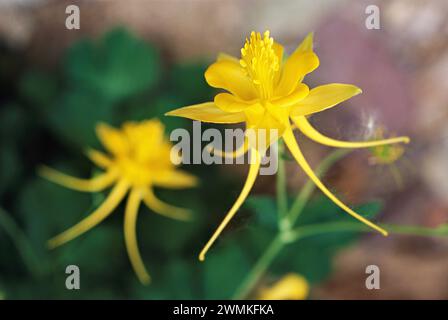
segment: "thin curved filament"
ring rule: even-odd
[[[173,219],[182,220],[191,220],[191,212],[186,209],[173,206],[169,204],[165,203],[157,198],[154,193],[152,189],[146,188],[143,192],[143,200],[146,206],[151,210],[157,213]]]
[[[94,149],[87,149],[86,152],[87,157],[95,164],[100,167],[102,168],[106,168],[112,165],[113,161],[105,154],[101,152]]]
[[[140,201],[141,201],[141,190],[131,190],[127,203],[125,211],[124,222],[124,232],[125,242],[130,261],[135,272],[139,280],[144,284],[148,284],[150,281],[150,277],[144,265],[138,248],[136,232],[136,223]]]
[[[329,146],[333,147],[346,148],[363,148],[372,147],[390,144],[401,143],[409,143],[409,137],[398,137],[387,139],[372,141],[359,142],[343,141],[338,140],[330,138],[322,134],[315,129],[303,115],[299,117],[294,117],[293,120],[301,132],[311,139],[319,143]]]
[[[207,145],[206,147],[209,152],[213,152],[215,156],[216,155],[227,159],[235,159],[240,157],[244,155],[248,150],[248,144],[246,139],[245,139],[243,144],[240,146],[235,150],[230,152],[217,149],[214,148],[212,144]]]
[[[129,184],[124,181],[120,181],[112,190],[106,199],[95,211],[75,225],[67,230],[56,236],[48,241],[48,245],[50,248],[54,248],[63,244],[75,238],[89,230],[97,225],[105,219],[118,205],[124,197],[129,188]]]
[[[288,148],[298,163],[302,168],[307,175],[324,194],[337,205],[352,216],[367,225],[383,234],[384,236],[388,235],[387,231],[376,225],[355,212],[346,205],[335,196],[320,180],[316,175],[306,160],[301,151],[296,141],[293,133],[291,129],[287,129],[283,137],[286,144]]]
[[[117,174],[112,171],[107,171],[107,172],[97,176],[90,179],[81,179],[67,175],[51,168],[46,166],[39,167],[39,174],[46,179],[55,183],[74,190],[86,192],[96,192],[101,191],[110,186],[117,178]]]
[[[244,202],[253,186],[259,171],[261,161],[259,152],[254,149],[250,149],[250,166],[247,178],[240,194],[230,210],[225,217],[212,236],[201,251],[199,255],[199,260],[202,261],[205,259],[205,255],[209,249],[213,244],[230,221]]]

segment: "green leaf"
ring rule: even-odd
[[[73,90],[65,93],[61,96],[60,100],[56,102],[55,108],[48,118],[49,123],[59,136],[60,141],[69,141],[74,144],[83,148],[89,146],[93,147],[98,145],[98,141],[95,132],[95,127],[98,122],[102,121],[113,125],[113,105],[92,92]]]
[[[168,117],[163,114],[169,111],[183,105],[182,100],[174,95],[170,95],[163,93],[158,97],[149,98],[145,96],[140,96],[127,103],[121,108],[123,112],[122,111],[121,117],[130,121],[139,121],[154,118],[158,118],[165,126],[165,131],[167,136],[174,129],[187,127],[186,126],[192,122],[182,117]]]
[[[159,300],[164,299],[179,299],[186,300],[199,298],[200,280],[200,275],[197,270],[200,265],[196,260],[192,259],[185,260],[174,258],[170,261],[160,261],[157,272],[151,273],[152,281],[150,285],[145,287],[138,283],[133,286],[133,290],[137,296],[138,299],[155,299]],[[149,268],[153,269],[154,263],[149,262]]]
[[[275,229],[277,228],[277,220],[278,218],[276,201],[272,196],[254,195],[248,197],[244,204],[245,207],[253,211],[255,214],[256,219],[259,224],[268,228]]]
[[[0,150],[0,195],[4,192],[11,189],[16,185],[18,178],[22,171],[22,162],[14,145],[8,144],[4,144]]]
[[[25,231],[35,249],[36,253],[42,257],[48,257],[50,253],[46,246],[47,240],[77,223],[90,212],[91,206],[91,199],[89,194],[82,193],[64,188],[40,178],[37,178],[30,181],[23,189],[19,197],[19,211],[25,223]]]
[[[117,274],[117,270],[127,268],[131,274],[131,270],[123,240],[122,230],[119,226],[112,223],[111,219],[108,219],[101,224],[90,230],[78,238],[58,248],[54,249],[55,253],[58,254],[58,265],[62,267],[72,264],[77,265],[83,272],[84,277],[95,277],[95,282],[108,281],[115,281]],[[106,266],[114,266],[112,269]],[[91,259],[93,255],[96,259]]]
[[[32,108],[48,113],[52,108],[54,99],[57,97],[58,91],[60,89],[57,81],[52,75],[38,70],[31,69],[25,72],[23,76],[20,78],[19,87],[19,92],[29,103]]]
[[[11,143],[18,143],[19,138],[21,138],[26,135],[27,125],[29,124],[25,110],[18,105],[14,103],[10,103],[2,106],[0,110],[0,136],[3,141]]]
[[[86,88],[99,94],[108,100],[115,101],[119,100],[148,89],[154,86],[158,79],[160,70],[158,53],[153,47],[137,38],[124,29],[118,28],[108,33],[97,43],[90,40],[86,40],[78,42],[69,50],[65,64],[65,70],[71,85],[81,88]]]
[[[326,279],[331,271],[333,258],[338,251],[354,242],[360,234],[356,232],[342,232],[325,234],[304,238],[295,243],[286,246],[282,251],[272,270],[280,275],[292,271],[300,273],[312,283],[318,283]],[[250,196],[244,205],[255,213],[256,223],[250,227],[249,232],[245,237],[251,248],[260,255],[269,243],[275,236],[277,228],[277,208],[275,199],[268,196]],[[312,225],[323,223],[354,221],[354,219],[330,200],[322,195],[308,202],[297,222],[299,226]],[[371,219],[375,217],[381,210],[381,203],[373,202],[357,207],[356,211],[365,217]]]
[[[326,279],[331,272],[332,268],[332,261],[337,252],[343,248],[351,244],[359,237],[359,233],[355,232],[341,232],[318,235],[302,239],[285,247],[276,266],[279,273],[294,271],[303,275],[312,283],[319,283]],[[322,196],[308,203],[298,220],[299,226],[346,221],[354,221],[354,219],[324,196]],[[367,218],[372,219],[380,212],[381,206],[380,202],[373,202],[357,207],[356,211]]]
[[[203,263],[204,269],[205,299],[229,299],[232,295],[244,277],[245,278],[251,267],[245,253],[241,248],[237,241],[227,241],[225,246],[219,248],[215,246],[212,252],[210,252]]]
[[[199,196],[192,190],[175,191],[163,190],[156,190],[156,196],[161,200],[171,205],[188,209],[192,212],[192,219],[188,221],[182,221],[163,216],[148,209],[142,204],[139,214],[138,234],[152,236],[143,237],[141,242],[142,250],[146,247],[148,251],[159,252],[164,255],[177,254],[191,245],[191,239],[199,233],[203,223],[200,213],[204,211]],[[149,259],[152,253],[148,253]]]
[[[175,96],[185,101],[184,103],[188,104],[204,102],[212,100],[213,89],[206,83],[204,75],[207,68],[207,64],[202,62],[189,62],[191,63],[186,63],[175,65],[170,72],[170,86]]]
[[[354,221],[354,218],[347,213],[332,202],[331,200],[324,196],[319,196],[307,203],[302,214],[298,220],[298,225],[303,225],[336,221],[340,222],[345,221]],[[355,211],[364,217],[370,219],[374,219],[380,211],[382,207],[381,202],[375,201],[357,207]]]

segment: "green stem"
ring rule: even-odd
[[[307,237],[325,233],[354,231],[352,232],[372,232],[376,231],[365,225],[355,222],[333,222],[329,223],[325,223],[298,227],[291,231],[288,238],[288,242],[293,242],[301,239]],[[436,228],[408,225],[380,224],[381,227],[387,230],[392,234],[421,236],[434,237],[444,237],[448,236],[448,224],[442,225]]]
[[[316,187],[314,183],[309,179],[298,194],[292,206],[288,215],[288,222],[290,226],[293,226],[302,212],[312,193]],[[325,174],[333,164],[348,154],[352,150],[344,149],[338,149],[327,156],[319,165],[315,171],[316,174],[319,178]]]
[[[241,284],[236,291],[233,297],[235,299],[243,299],[249,294],[286,243],[284,239],[289,241],[289,237],[294,235],[291,230],[291,228],[298,218],[315,187],[314,183],[310,181],[307,182],[298,195],[290,210],[288,211],[287,201],[286,182],[283,153],[283,144],[279,142],[279,163],[277,180],[276,185],[277,203],[279,214],[279,231],[277,235],[258,260],[255,265]],[[321,176],[337,161],[347,154],[350,150],[337,150],[325,158],[321,163],[316,170],[316,175]]]
[[[276,180],[277,209],[279,216],[279,222],[286,216],[288,209],[287,189],[286,180],[285,164],[284,155],[284,145],[283,141],[278,141],[278,170]]]
[[[284,243],[279,235],[270,243],[270,244],[263,254],[259,259],[248,275],[235,292],[233,299],[244,299],[250,292],[266,271],[271,264],[274,259],[284,246]]]
[[[16,247],[23,260],[24,263],[30,273],[36,278],[41,274],[41,269],[38,258],[35,255],[32,247],[27,237],[11,217],[11,215],[2,208],[0,206],[0,225],[3,229],[9,236]]]

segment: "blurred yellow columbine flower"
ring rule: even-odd
[[[371,158],[370,160],[372,164],[385,165],[389,165],[394,163],[401,158],[404,153],[405,149],[402,145],[398,145],[382,145],[376,146],[369,148],[371,153]],[[375,132],[374,139],[379,139],[383,138],[385,134],[384,135],[385,129],[382,127],[378,127]]]
[[[124,228],[125,242],[131,263],[140,281],[145,284],[149,283],[150,278],[143,263],[137,246],[136,227],[136,220],[139,207],[141,200],[153,211],[172,218],[184,220],[190,217],[189,211],[185,209],[174,207],[159,200],[154,193],[153,187],[172,188],[181,188],[192,187],[197,184],[197,178],[183,171],[178,170],[170,159],[171,144],[164,136],[164,125],[158,120],[154,119],[140,122],[126,122],[120,130],[113,128],[106,124],[98,124],[96,128],[97,136],[110,155],[91,149],[87,151],[88,157],[105,172],[90,179],[79,179],[64,174],[47,167],[42,167],[39,171],[41,175],[49,180],[69,188],[80,191],[97,192],[113,185],[112,190],[105,200],[94,212],[77,224],[59,235],[49,240],[48,245],[52,248],[62,245],[89,230],[104,220],[119,204],[129,192],[124,219]]]
[[[393,144],[395,145],[382,145],[369,148],[371,155],[369,162],[373,165],[375,165],[388,168],[398,188],[403,188],[403,179],[400,173],[400,171],[397,165],[397,161],[403,158],[404,161],[403,155],[406,149],[401,145]],[[373,135],[374,139],[380,139],[384,137],[386,130],[380,126],[375,131]],[[409,165],[406,161],[402,162]]]
[[[361,93],[361,89],[353,85],[335,83],[319,86],[310,90],[302,81],[304,77],[318,67],[319,59],[313,51],[313,36],[311,32],[299,46],[287,59],[283,60],[283,47],[270,37],[269,30],[263,34],[252,32],[241,51],[241,60],[223,53],[205,72],[205,78],[210,86],[227,90],[229,92],[216,94],[214,101],[185,107],[168,112],[167,115],[184,117],[205,122],[224,124],[245,122],[247,130],[276,130],[300,166],[321,191],[335,203],[351,215],[385,235],[386,231],[359,215],[338,199],[318,178],[306,160],[295,139],[291,122],[303,133],[310,138],[325,145],[344,148],[361,148],[402,142],[408,143],[410,138],[404,137],[376,141],[360,142],[339,141],[325,136],[315,130],[306,117],[316,113],[325,110]],[[199,255],[199,259],[203,260],[207,251],[243,203],[254,183],[259,170],[261,158],[269,145],[264,146],[259,143],[246,145],[233,156],[250,150],[250,168],[246,182],[236,202]],[[266,143],[271,144],[276,139],[268,139]]]
[[[261,289],[258,295],[258,299],[263,300],[302,300],[306,299],[309,293],[309,285],[305,278],[295,273],[291,273],[284,276],[270,287]]]

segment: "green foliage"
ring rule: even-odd
[[[256,213],[255,218],[258,224],[269,229],[276,230],[278,217],[277,210],[277,204],[275,200],[272,196],[254,195],[249,197],[245,202],[244,206],[249,209]]]
[[[20,80],[18,89],[22,99],[28,102],[31,108],[34,108],[42,113],[46,116],[52,111],[53,103],[52,103],[57,96],[60,89],[61,89],[56,75],[52,75],[38,70],[31,69],[26,71]]]
[[[67,76],[67,80],[71,86],[95,92],[102,97],[108,100],[115,101],[123,99],[152,87],[157,83],[160,72],[160,67],[159,56],[155,48],[135,37],[124,29],[119,28],[108,33],[98,42],[94,42],[86,39],[75,44],[68,52],[64,65],[64,69]]]
[[[292,271],[303,275],[310,283],[317,283],[321,282],[327,278],[331,272],[332,268],[332,261],[337,252],[347,246],[353,243],[360,235],[356,232],[341,232],[335,233],[321,234],[304,238],[286,246],[274,264],[273,270],[280,275]],[[260,227],[254,227],[251,233],[256,238],[258,243],[262,243],[264,247],[273,239],[277,225],[277,218],[276,203],[274,198],[263,196],[251,196],[246,203],[246,206],[255,212],[255,218]],[[345,221],[356,222],[355,220],[326,197],[321,196],[311,201],[307,204],[297,222],[301,226],[314,225],[324,223],[341,222]],[[358,207],[355,209],[367,218],[372,219],[380,212],[381,204],[377,202],[373,202]],[[264,232],[259,230],[264,228]],[[259,247],[260,251],[264,248]]]
[[[0,150],[0,195],[7,190],[12,187],[18,178],[20,174],[21,168],[18,154],[16,149],[14,145],[5,144]]]
[[[234,291],[239,285],[249,271],[251,266],[249,263],[247,256],[237,241],[227,241],[225,246],[210,253],[204,263],[204,273],[205,295],[206,299],[227,299],[233,295]]]
[[[319,283],[326,279],[332,271],[332,261],[335,255],[343,248],[351,244],[359,237],[359,233],[355,232],[341,232],[337,233],[322,234],[302,239],[286,248],[279,260],[279,266],[283,263],[289,263],[301,274],[307,278],[311,283]],[[305,207],[303,215],[299,219],[298,223],[303,226],[320,223],[340,222],[344,221],[359,222],[338,207],[328,199],[322,196],[316,200],[311,202]],[[372,219],[380,212],[381,204],[377,202],[373,202],[357,207],[356,210],[366,218]]]

